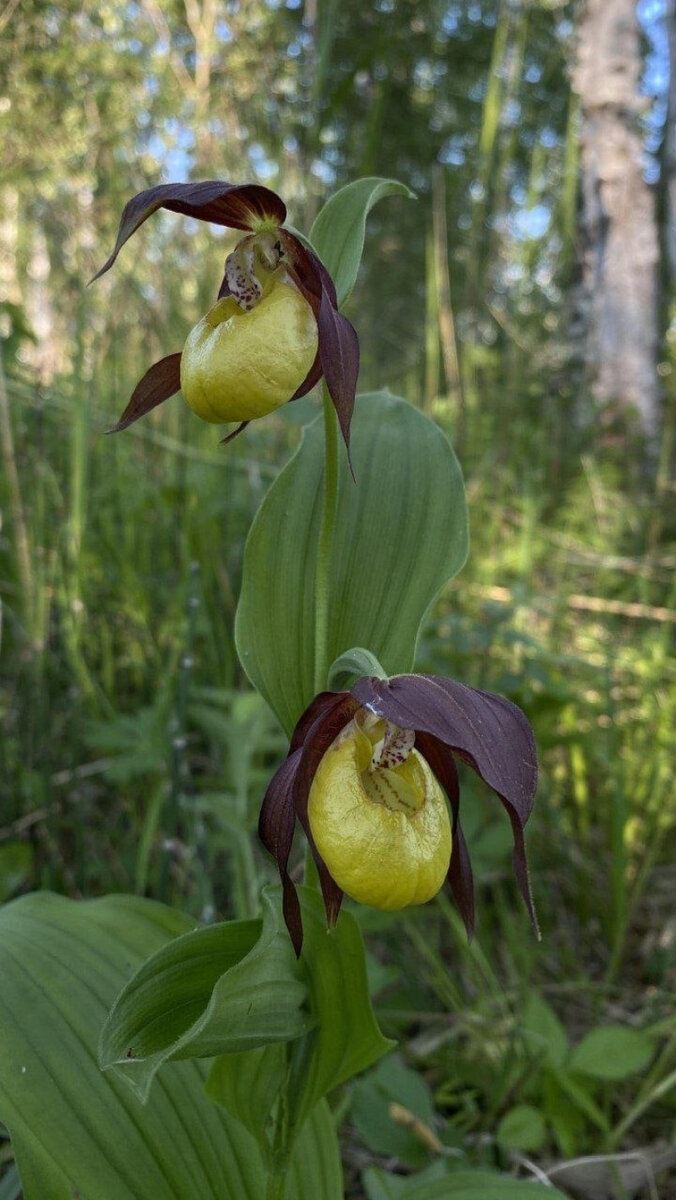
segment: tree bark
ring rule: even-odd
[[[669,281],[672,288],[676,285],[676,0],[667,0],[665,16],[669,54],[669,82],[667,94],[667,107],[665,121],[665,139],[663,157],[665,211],[664,216],[665,244]]]
[[[658,429],[659,387],[657,371],[658,337],[658,284],[659,250],[655,198],[643,175],[643,142],[639,118],[644,102],[639,93],[641,53],[635,0],[587,0],[579,22],[577,60],[573,73],[573,86],[581,99],[581,210],[580,219],[586,340],[585,355],[598,399],[616,409],[636,410],[645,434],[654,435]]]

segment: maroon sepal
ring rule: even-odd
[[[314,361],[308,373],[303,382],[293,395],[290,402],[300,398],[308,393],[319,381],[323,374],[320,355],[318,351]]]
[[[317,868],[329,927],[334,926],[339,914],[343,893],[331,876],[316,848],[309,825],[308,814],[308,798],[314,776],[322,758],[336,737],[357,711],[358,705],[347,692],[323,692],[316,696],[302,715],[292,735],[289,756],[273,776],[265,795],[259,821],[259,835],[263,844],[275,858],[282,882],[284,916],[297,956],[301,951],[303,937],[301,915],[295,888],[287,871],[296,817],[300,822],[308,839]]]
[[[136,386],[126,408],[117,423],[107,433],[120,432],[151,411],[180,389],[180,367],[181,353],[174,353],[160,360],[151,366]]]
[[[537,922],[530,888],[523,831],[531,811],[537,783],[537,765],[535,743],[530,725],[521,710],[505,698],[437,676],[403,675],[384,680],[368,677],[358,680],[351,689],[352,694],[364,707],[402,727],[431,735],[468,763],[496,793],[508,812],[514,836],[513,862],[518,885],[537,931]]]
[[[115,246],[111,255],[92,281],[98,278],[112,266],[122,246],[151,214],[161,208],[211,223],[236,229],[254,231],[261,220],[269,219],[281,226],[286,218],[286,208],[280,197],[268,188],[256,184],[238,185],[216,180],[190,183],[170,183],[156,186],[139,193],[129,201],[123,210]]]
[[[280,239],[287,255],[289,273],[311,306],[317,322],[320,366],[336,411],[344,441],[349,454],[350,426],[353,412],[359,368],[359,346],[357,334],[350,322],[338,311],[335,286],[328,272],[317,256],[292,234],[282,229]]]
[[[283,914],[297,957],[301,953],[303,934],[300,906],[296,890],[288,871],[288,864],[293,838],[295,823],[295,811],[293,795],[294,783],[302,752],[298,748],[281,764],[269,784],[263,802],[259,818],[258,833],[262,843],[275,859],[280,875],[283,892]]]
[[[416,735],[415,746],[428,763],[433,773],[446,793],[452,810],[452,852],[447,876],[456,905],[464,922],[468,937],[472,939],[475,929],[474,885],[471,863],[463,832],[459,820],[459,783],[457,769],[451,751],[434,736],[418,731]]]
[[[220,445],[224,445],[230,443],[244,431],[250,422],[250,420],[245,420],[238,425],[235,429],[224,438],[220,440]]]
[[[338,735],[353,717],[359,706],[348,692],[322,693],[314,702],[321,697],[328,697],[322,702],[320,713],[308,729],[304,714],[301,720],[307,729],[304,737],[302,755],[294,785],[294,799],[297,817],[307,837],[317,867],[329,928],[336,924],[342,901],[343,893],[331,876],[318,851],[313,839],[308,816],[308,801],[313,780],[322,758]]]

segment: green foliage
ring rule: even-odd
[[[371,1072],[353,1085],[350,1116],[361,1138],[374,1154],[393,1156],[412,1168],[420,1167],[429,1161],[430,1152],[411,1129],[394,1120],[391,1114],[391,1105],[396,1104],[407,1110],[413,1120],[420,1121],[432,1131],[436,1122],[436,1113],[429,1088],[419,1074],[407,1067],[399,1055],[390,1055]]]
[[[190,930],[190,920],[153,902],[116,896],[79,905],[48,893],[18,900],[0,912],[3,1000],[12,1016],[0,1030],[4,1068],[0,1088],[0,1114],[10,1130],[26,1200],[65,1199],[78,1191],[94,1200],[151,1195],[158,1200],[198,1195],[215,1200],[260,1200],[265,1184],[264,1169],[252,1139],[239,1124],[203,1095],[204,1068],[193,1061],[168,1067],[151,1105],[145,1108],[130,1096],[126,1083],[98,1070],[95,1047],[103,1019],[124,978],[151,953]],[[321,1110],[307,1125],[292,1172],[294,1200],[310,1200],[317,1195],[317,1172],[324,1168],[327,1196],[335,1193],[335,1135]]]
[[[311,229],[310,240],[334,281],[339,305],[343,306],[353,289],[363,254],[367,216],[378,201],[390,195],[400,195],[410,198],[415,198],[410,189],[394,180],[367,178],[354,181],[332,195],[322,208]]]
[[[596,1080],[619,1081],[643,1072],[654,1056],[655,1048],[653,1040],[645,1034],[619,1025],[608,1025],[590,1031],[575,1048],[570,1058],[569,1067],[573,1071]]]
[[[490,1172],[455,1170],[440,1178],[429,1176],[426,1172],[425,1177],[404,1179],[387,1175],[382,1171],[373,1169],[366,1172],[365,1178],[368,1200],[532,1200],[564,1200],[563,1194],[557,1189],[534,1182],[527,1183]]]
[[[419,626],[437,591],[463,564],[468,550],[464,488],[460,469],[447,439],[433,424],[406,402],[382,392],[358,397],[352,429],[355,484],[343,457],[340,473],[337,526],[331,549],[331,592],[329,602],[329,662],[354,646],[367,646],[390,675],[412,669]],[[288,732],[315,693],[313,607],[322,488],[322,425],[317,421],[306,430],[301,447],[270,490],[252,525],[245,551],[242,590],[237,614],[236,637],[239,656],[250,679],[269,703]]]
[[[154,954],[131,979],[116,1002],[102,1033],[98,1056],[103,1067],[114,1067],[144,1101],[148,1098],[153,1078],[166,1061],[188,1058],[205,1058],[296,1038],[314,1025],[314,1018],[304,1008],[306,994],[286,931],[280,928],[278,897],[266,896],[264,921],[229,922],[190,931]]]

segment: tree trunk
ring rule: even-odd
[[[665,139],[663,151],[664,190],[664,217],[665,245],[669,282],[672,289],[676,286],[676,0],[667,0],[665,16],[669,51],[669,82],[667,96],[667,108],[665,120]]]
[[[586,320],[586,359],[598,398],[617,409],[635,409],[646,434],[655,435],[658,425],[659,388],[657,370],[658,336],[658,237],[654,195],[643,175],[643,141],[638,118],[644,102],[639,94],[641,60],[636,0],[587,0],[579,24],[577,61],[573,74],[573,86],[581,99],[582,271]]]

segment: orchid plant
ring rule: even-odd
[[[471,937],[475,924],[472,870],[460,820],[459,759],[495,792],[512,824],[516,881],[535,924],[523,837],[538,777],[533,736],[524,714],[507,700],[437,675],[412,674],[418,629],[440,588],[461,569],[467,553],[467,517],[461,471],[446,436],[412,405],[383,391],[355,397],[359,362],[357,334],[341,310],[357,278],[368,213],[376,202],[408,191],[393,181],[365,178],[343,189],[327,202],[306,239],[286,226],[285,203],[266,187],[218,182],[164,184],[141,193],[127,203],[106,272],[128,240],[158,208],[241,231],[243,236],[227,258],[216,302],[186,337],[185,346],[149,368],[113,429],[119,433],[180,390],[192,411],[211,424],[238,424],[223,440],[323,382],[323,411],[267,494],[248,534],[235,634],[242,666],[289,736],[289,749],[262,798],[259,833],[281,876],[261,897],[262,917],[197,927],[181,915],[145,899],[112,897],[80,904],[42,894],[20,899],[0,914],[7,959],[0,995],[15,1024],[11,1037],[0,1032],[6,1070],[0,1082],[0,1115],[10,1130],[26,1200],[77,1195],[97,1200],[215,1197],[231,1200],[337,1200],[343,1195],[336,1135],[326,1096],[380,1058],[391,1046],[379,1031],[369,999],[364,951],[357,921],[341,901],[393,911],[428,902],[447,882]],[[297,822],[307,845],[304,882],[295,835]],[[464,1195],[457,1172],[444,1195]],[[494,1177],[489,1195],[500,1200],[500,1179]],[[21,967],[28,946],[32,971]]]

